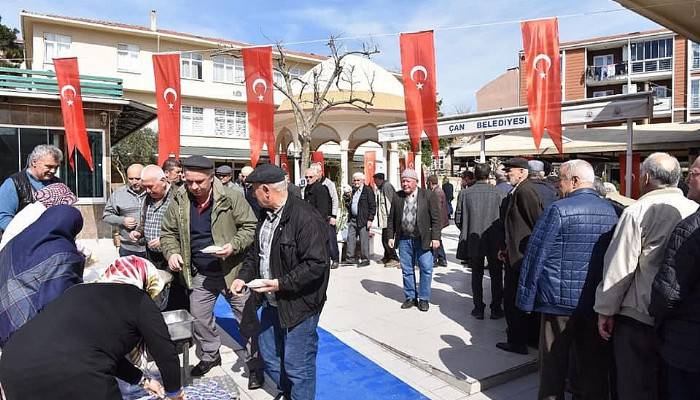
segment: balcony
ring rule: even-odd
[[[602,66],[588,66],[586,69],[586,80],[588,85],[599,85],[614,84],[618,81],[627,80],[627,63],[619,63],[617,64],[613,64]]]
[[[0,90],[6,90],[26,92],[58,94],[58,85],[55,73],[51,71],[28,70],[15,68],[0,67]],[[117,78],[84,75],[80,75],[81,93],[89,96],[113,98],[123,98],[122,80]]]
[[[651,59],[645,60],[635,61],[631,62],[632,75],[633,74],[654,73],[659,72],[671,72],[672,68],[672,57],[666,57],[664,58]]]
[[[662,113],[669,112],[671,109],[671,97],[660,97],[654,96],[653,98],[653,102],[654,106],[653,107],[654,113]]]

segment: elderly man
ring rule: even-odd
[[[452,218],[453,212],[453,207],[452,202],[454,199],[454,187],[446,175],[443,179],[442,187],[445,197],[447,203],[448,211],[448,218]]]
[[[418,187],[418,177],[416,171],[411,169],[404,169],[401,179],[402,190],[394,196],[388,221],[389,247],[398,248],[403,278],[403,283],[405,300],[400,308],[407,309],[417,305],[419,311],[428,312],[431,293],[431,285],[433,266],[433,250],[439,247],[441,238],[440,211],[437,197],[433,192]],[[420,284],[417,291],[414,267],[417,263],[420,274]]]
[[[388,246],[389,237],[388,232],[388,219],[390,215],[392,201],[396,193],[395,189],[391,183],[386,181],[384,173],[378,173],[373,176],[377,188],[376,192],[377,218],[378,225],[382,230],[382,243],[384,250],[382,261],[386,267],[391,268],[395,267],[400,268],[400,264],[395,250]]]
[[[617,391],[620,399],[657,399],[658,387],[658,358],[653,317],[649,315],[649,304],[653,280],[663,263],[665,246],[672,231],[679,222],[697,210],[699,204],[684,197],[677,185],[681,175],[680,165],[675,158],[665,153],[653,153],[642,163],[640,185],[642,196],[623,211],[609,247],[605,255],[605,268],[602,282],[598,285],[594,310],[598,313],[598,331],[606,341],[612,337],[617,373]]]
[[[544,166],[544,162],[537,160],[530,160],[528,162],[529,170],[528,168],[529,174],[528,178],[539,195],[543,205],[543,208],[547,208],[550,204],[558,199],[558,195],[556,189],[545,179]]]
[[[369,266],[369,231],[376,213],[376,204],[373,189],[365,184],[365,177],[363,173],[357,172],[353,176],[353,185],[352,192],[344,196],[345,205],[348,212],[348,220],[347,255],[346,262],[351,263],[357,263],[358,267]],[[360,236],[360,258],[355,260],[357,237]]]
[[[222,165],[217,167],[215,173],[216,177],[220,180],[223,186],[231,188],[235,186],[232,180],[232,176],[233,172],[232,168],[228,165]]]
[[[331,200],[331,212],[329,220],[329,255],[331,259],[331,269],[335,269],[338,268],[339,262],[339,252],[337,240],[337,229],[336,231],[337,216],[339,215],[340,209],[339,197],[335,183],[330,179],[323,176],[323,169],[321,163],[314,163],[310,166],[317,171],[318,179],[328,190]]]
[[[246,361],[249,372],[249,388],[254,389],[262,387],[264,378],[257,343],[259,329],[254,302],[248,290],[235,297],[229,288],[238,275],[246,250],[253,240],[256,222],[255,216],[240,192],[223,186],[214,176],[214,163],[203,156],[192,156],[183,160],[186,190],[179,190],[174,196],[163,218],[160,241],[161,249],[171,271],[181,274],[181,278],[190,291],[190,312],[195,318],[193,335],[195,340],[197,357],[201,361],[192,369],[191,376],[202,376],[215,366],[221,364],[219,349],[221,344],[213,314],[214,305],[218,296],[223,294],[239,323],[241,336],[246,340]]]
[[[663,264],[653,281],[649,310],[655,321],[655,330],[659,339],[660,353],[665,365],[665,399],[670,400],[695,399],[700,397],[700,360],[698,353],[697,339],[700,338],[700,275],[698,270],[697,261],[700,256],[700,209],[682,221],[674,228],[668,241]],[[700,157],[696,159],[689,169],[688,190],[687,198],[700,203]]]
[[[319,180],[321,177],[319,171],[314,168],[308,168],[305,172],[306,184],[304,191],[303,199],[313,207],[325,221],[329,221],[331,217],[332,202],[328,190]]]
[[[239,182],[238,184],[246,199],[253,211],[255,216],[258,217],[260,212],[260,207],[254,195],[253,196],[252,186],[246,182],[247,177],[255,170],[250,166],[244,166],[239,174]]]
[[[431,175],[426,179],[427,188],[433,192],[437,196],[440,209],[440,226],[442,230],[449,225],[449,213],[445,194],[440,187],[438,177],[435,175]],[[442,240],[441,239],[439,248],[434,250],[434,265],[438,267],[447,267],[447,258]]]
[[[494,186],[488,183],[490,175],[490,166],[486,164],[477,164],[474,169],[476,183],[460,193],[455,215],[455,224],[460,229],[459,244],[469,256],[469,264],[471,268],[471,283],[474,306],[471,315],[480,320],[484,319],[483,283],[484,267],[484,259],[488,260],[491,290],[490,319],[498,319],[503,317],[502,301],[503,297],[503,262],[498,259],[498,245],[499,237],[498,224],[500,207],[505,195]]]
[[[262,293],[260,346],[267,371],[276,384],[284,399],[314,399],[316,380],[316,356],[318,349],[317,324],[325,302],[329,276],[329,265],[326,242],[327,224],[309,204],[287,193],[283,170],[270,164],[262,164],[248,177],[256,197],[267,214],[258,222],[253,246],[247,253],[244,264],[237,279],[233,283],[231,290],[237,294],[245,290],[246,284],[257,292]]]
[[[494,174],[496,182],[495,187],[501,191],[504,195],[508,195],[512,191],[513,187],[508,181],[503,165],[499,164],[497,168],[494,170]]]
[[[518,291],[517,306],[525,312],[537,311],[541,313],[540,337],[539,344],[540,376],[539,399],[563,399],[570,359],[576,362],[577,398],[595,400],[608,398],[610,387],[608,379],[611,365],[610,350],[596,333],[596,318],[593,309],[595,289],[602,276],[603,258],[617,221],[617,215],[614,207],[594,190],[595,171],[588,162],[581,160],[571,160],[561,165],[560,171],[562,199],[554,202],[544,212],[536,224],[528,245],[521,271]]]
[[[119,253],[120,257],[131,255],[135,255],[146,259],[146,250],[141,239],[132,239],[129,234],[136,228],[140,218],[141,204],[145,195],[141,182],[141,176],[143,165],[139,164],[133,164],[128,167],[126,172],[128,181],[126,185],[116,190],[110,197],[103,211],[103,221],[119,229],[120,242]]]
[[[15,215],[25,207],[34,202],[34,193],[50,184],[62,182],[55,175],[62,161],[62,151],[53,145],[40,145],[35,147],[28,157],[26,168],[8,177],[0,187],[0,234],[5,230]]]
[[[171,184],[178,188],[184,184],[182,170],[182,165],[181,161],[173,157],[169,157],[163,162],[162,169],[166,176],[167,181]]]
[[[504,351],[527,354],[527,343],[536,340],[536,325],[532,315],[527,314],[516,307],[516,297],[522,262],[528,241],[536,222],[543,210],[542,202],[533,185],[528,179],[528,161],[522,158],[511,158],[503,163],[504,169],[509,182],[514,188],[504,201],[500,217],[504,235],[502,241],[502,248],[499,252],[499,258],[505,262],[504,285],[504,308],[507,325],[507,342],[499,342],[496,346]]]

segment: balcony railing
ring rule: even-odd
[[[700,95],[692,95],[690,101],[690,108],[694,111],[700,111]]]
[[[50,93],[54,94],[58,93],[58,84],[54,72],[48,71],[29,70],[14,68],[0,67],[0,90],[7,90],[42,93]],[[123,96],[122,80],[117,78],[84,75],[80,75],[80,82],[82,94],[93,96],[119,98]]]
[[[654,112],[670,111],[671,109],[671,97],[658,97],[654,96],[653,99],[653,104],[654,104],[653,108]]]
[[[671,71],[672,65],[672,60],[671,56],[666,58],[662,58],[645,60],[633,61],[631,64],[632,74],[645,73]]]
[[[587,80],[596,82],[600,82],[625,79],[627,76],[627,63],[619,63],[617,64],[612,64],[604,66],[588,66],[586,72]]]

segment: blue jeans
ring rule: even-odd
[[[420,281],[418,295],[418,299],[429,301],[431,292],[431,283],[434,259],[432,251],[422,249],[420,238],[401,238],[398,242],[399,258],[402,270],[404,291],[406,300],[415,299],[416,294],[414,265],[418,265],[420,273]]]
[[[318,349],[318,335],[316,330],[319,318],[319,314],[309,317],[293,328],[283,329],[280,325],[277,308],[264,303],[261,312],[261,331],[259,337],[259,345],[268,375],[273,379],[280,391],[284,393],[287,399],[296,400],[309,400],[315,398],[316,375],[316,357]]]

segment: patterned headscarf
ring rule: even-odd
[[[53,183],[35,192],[34,197],[35,201],[39,201],[47,208],[60,204],[71,205],[75,204],[78,199],[66,185],[62,183]]]
[[[129,256],[117,258],[114,263],[109,266],[97,281],[100,283],[121,283],[130,284],[139,288],[147,292],[150,297],[154,299],[161,293],[170,280],[166,278],[169,274],[159,270],[149,261],[140,257],[131,255]]]

